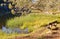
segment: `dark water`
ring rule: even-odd
[[[14,29],[10,28],[7,28],[3,26],[2,27],[2,32],[9,34],[15,33],[20,34],[28,34],[29,32],[28,33],[28,28],[27,28],[23,30],[19,28],[12,28]]]

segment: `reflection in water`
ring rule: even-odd
[[[12,28],[14,29],[4,27],[3,25],[2,28],[2,32],[9,34],[16,33],[23,34],[21,33],[25,34],[29,33],[28,30],[28,28],[27,28],[23,30],[19,28]]]

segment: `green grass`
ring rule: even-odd
[[[32,13],[30,14],[29,14],[25,16],[23,16],[12,18],[8,20],[7,19],[6,26],[9,27],[13,28],[16,27],[20,27],[22,29],[28,28],[30,33],[32,31],[33,31],[37,29],[41,28],[42,25],[49,24],[51,22],[55,21],[56,20],[60,22],[60,17],[59,19],[60,15],[50,15],[37,13]],[[18,35],[19,34],[7,34],[0,32],[0,38],[3,39],[11,38],[16,36],[20,36],[21,34]],[[25,36],[25,34],[22,34],[23,35],[21,36]],[[28,33],[27,35],[29,35]],[[4,34],[4,38],[3,36]]]
[[[54,21],[60,18],[57,18],[60,16],[56,15],[49,15],[37,13],[32,13],[30,14],[29,14],[25,16],[16,17],[11,19],[7,20],[6,25],[8,27],[14,28],[15,27],[20,27],[22,29],[28,28],[29,30],[30,31],[40,28],[42,25],[49,24],[49,23]]]

